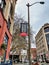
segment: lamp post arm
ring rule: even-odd
[[[31,6],[37,3],[41,3],[40,2],[36,2],[30,5],[28,6]]]
[[[36,2],[30,5],[29,3],[25,6],[29,7],[33,5],[38,3],[42,4],[46,3],[44,2],[40,1],[42,2]]]

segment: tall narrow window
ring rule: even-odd
[[[10,19],[9,17],[7,24],[8,30],[10,30],[10,26],[11,24]]]
[[[48,51],[49,49],[49,34],[46,34],[46,39],[48,47]]]
[[[5,0],[0,0],[0,6],[2,9],[3,11],[4,9],[6,4]]]

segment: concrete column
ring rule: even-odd
[[[10,11],[11,4],[10,0],[6,0],[6,4],[5,8],[3,12],[5,18],[8,22],[8,19]]]

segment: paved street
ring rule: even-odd
[[[43,62],[45,63],[39,63],[39,65],[49,65],[49,63]]]
[[[16,63],[12,65],[30,65],[27,63],[17,63],[19,64]],[[39,63],[39,65],[49,65],[49,63]]]
[[[16,63],[12,65],[30,65],[27,63],[17,63],[19,64]]]

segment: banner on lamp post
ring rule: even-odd
[[[20,23],[20,35],[23,36],[27,36],[28,34],[28,23]]]

